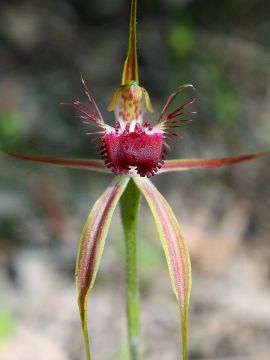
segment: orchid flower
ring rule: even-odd
[[[73,99],[70,104],[83,122],[91,126],[91,132],[87,133],[94,136],[93,141],[97,142],[97,150],[103,160],[71,158],[30,156],[7,151],[3,151],[14,158],[109,174],[115,174],[113,181],[96,202],[90,212],[82,232],[78,251],[76,267],[76,284],[78,303],[86,349],[87,359],[91,359],[87,327],[87,299],[95,281],[110,223],[116,206],[120,202],[122,220],[126,244],[127,266],[127,312],[130,356],[132,360],[139,359],[139,303],[136,258],[136,233],[140,198],[142,194],[150,208],[155,221],[168,266],[173,291],[178,301],[182,339],[182,360],[187,359],[187,341],[188,313],[191,284],[191,267],[188,249],[183,238],[179,224],[169,204],[150,181],[149,177],[169,172],[230,165],[258,158],[270,153],[270,149],[234,157],[214,158],[201,158],[166,160],[166,153],[171,150],[169,143],[174,143],[177,129],[190,119],[182,119],[182,115],[193,114],[186,109],[195,101],[195,97],[171,111],[170,107],[180,93],[188,88],[194,89],[190,84],[180,86],[170,95],[154,125],[146,120],[147,112],[153,112],[149,94],[139,83],[136,41],[136,23],[137,1],[131,0],[130,30],[127,56],[124,65],[121,84],[116,90],[108,107],[108,111],[114,111],[115,128],[106,124],[83,78],[82,83],[84,92],[89,103],[88,107]]]

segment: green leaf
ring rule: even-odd
[[[117,176],[111,184],[94,205],[88,217],[81,236],[80,243],[78,251],[76,267],[76,285],[79,308],[85,342],[87,357],[88,360],[90,359],[90,353],[87,326],[87,297],[94,284],[101,257],[103,252],[104,245],[107,235],[112,216],[118,202],[128,183],[129,177]]]
[[[145,198],[150,208],[154,218],[160,238],[165,254],[169,270],[172,287],[178,301],[180,310],[180,319],[182,335],[182,359],[186,360],[187,352],[187,341],[188,313],[191,283],[191,268],[188,250],[181,233],[180,228],[174,213],[165,199],[148,179],[134,177],[134,181]]]
[[[1,139],[5,139],[5,143],[11,144],[15,142],[21,135],[22,134],[23,126],[22,127],[23,122],[21,118],[19,113],[13,109],[5,109],[1,111],[0,112],[0,131]]]
[[[13,329],[13,324],[14,320],[12,316],[12,315],[6,307],[5,309],[2,305],[2,307],[0,307],[0,343],[6,340],[6,339],[11,333]]]
[[[190,25],[186,24],[176,24],[170,31],[167,40],[170,49],[175,56],[181,58],[185,56],[189,55],[195,46],[196,42],[196,35],[193,29]]]

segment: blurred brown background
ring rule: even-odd
[[[138,38],[141,83],[149,92],[157,115],[168,96],[179,84],[193,83],[198,90],[197,117],[182,130],[183,139],[173,148],[172,158],[226,156],[258,150],[270,145],[270,41],[269,0],[158,0],[139,1]],[[270,157],[230,168],[207,170],[157,176],[153,180],[171,204],[178,217],[191,252],[193,273],[189,337],[189,358],[213,360],[266,360],[270,358],[270,196]],[[113,92],[120,83],[123,60],[127,50],[129,2],[122,0],[44,0],[0,1],[0,144],[2,148],[32,154],[78,157],[97,157],[92,145],[84,134],[85,128],[72,117],[72,111],[58,104],[71,98],[85,100],[81,91],[80,72],[84,75],[107,122],[113,122],[112,115],[105,110]],[[75,296],[73,275],[79,234],[91,206],[110,181],[112,177],[90,173],[16,161],[0,155],[0,360],[84,360],[84,349]],[[139,256],[141,295],[143,359],[180,359],[180,346],[177,304],[171,291],[165,261],[154,225],[146,205],[143,201],[139,232]],[[117,211],[110,231],[96,285],[89,301],[89,323],[93,360],[126,359],[125,288],[123,236]]]

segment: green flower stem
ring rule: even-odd
[[[139,360],[139,315],[140,311],[139,306],[138,278],[137,273],[137,247],[136,241],[138,217],[140,193],[132,179],[130,181],[120,201],[122,222],[124,230],[126,249],[126,260],[127,272],[126,276],[127,284],[127,309],[128,331],[129,348],[131,360]]]

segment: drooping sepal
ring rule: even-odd
[[[220,158],[199,158],[181,159],[169,160],[165,161],[163,167],[159,170],[158,174],[176,171],[182,171],[196,169],[210,168],[226,166],[233,165],[252,160],[262,157],[266,155],[270,154],[270,148],[260,151],[252,153],[236,156]]]
[[[187,341],[188,313],[191,283],[191,268],[188,250],[181,233],[180,228],[174,213],[165,199],[148,179],[134,177],[134,181],[145,198],[150,208],[154,218],[160,238],[165,254],[169,270],[172,287],[178,301],[180,310],[180,317],[182,336],[182,359],[186,360],[187,352]]]
[[[87,359],[90,360],[90,352],[88,339],[87,322],[87,297],[94,284],[100,261],[103,251],[105,240],[107,236],[109,226],[115,209],[118,202],[128,183],[129,178],[120,176],[115,178],[111,184],[94,205],[88,217],[81,235],[80,243],[77,258],[75,278],[76,276],[76,286],[78,302],[87,355]]]

